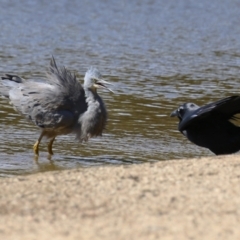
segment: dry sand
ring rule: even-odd
[[[196,159],[165,161],[157,163],[126,166],[112,166],[44,173],[27,176],[16,177],[7,179],[0,179],[0,238],[5,240],[12,239],[26,240],[43,239],[102,239],[106,240],[161,239],[240,239],[240,155]]]

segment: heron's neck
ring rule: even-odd
[[[86,103],[87,101],[88,105],[92,103],[93,102],[94,102],[98,101],[99,97],[96,90],[94,89],[90,89],[86,88],[84,89],[85,91]]]

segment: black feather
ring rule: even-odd
[[[235,116],[236,114],[240,114],[240,96],[233,96],[211,103],[204,106],[200,107],[192,103],[186,103],[179,107],[171,116],[177,116],[179,119],[179,123],[178,127],[179,131],[185,135],[189,140],[199,146],[201,146],[209,149],[217,155],[224,154],[229,154],[234,153],[240,150],[240,127],[235,123],[239,118],[239,116]]]

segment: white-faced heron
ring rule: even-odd
[[[76,139],[80,141],[87,141],[89,138],[101,135],[106,125],[107,119],[107,110],[101,98],[97,93],[97,88],[105,88],[111,91],[105,84],[109,84],[102,77],[99,71],[95,68],[90,68],[85,74],[83,87],[78,80],[77,82],[76,76],[64,67],[58,68],[53,56],[50,63],[50,70],[45,81],[27,81],[15,75],[6,74],[6,77],[2,77],[0,93],[4,96],[9,98],[16,111],[27,118],[42,130],[40,136],[33,147],[35,155],[39,155],[39,145],[43,137],[50,139],[48,146],[48,154],[53,155],[52,146],[56,136],[72,133],[76,134]]]

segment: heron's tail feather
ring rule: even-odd
[[[6,74],[4,75],[6,76],[1,77],[2,81],[0,81],[0,96],[3,96],[9,98],[9,91],[13,88],[17,87],[20,84],[24,82],[24,81],[25,80],[20,77],[16,75]]]
[[[0,78],[3,80],[8,80],[13,81],[17,83],[22,83],[25,81],[20,77],[16,75],[6,74],[4,74],[6,75]]]

